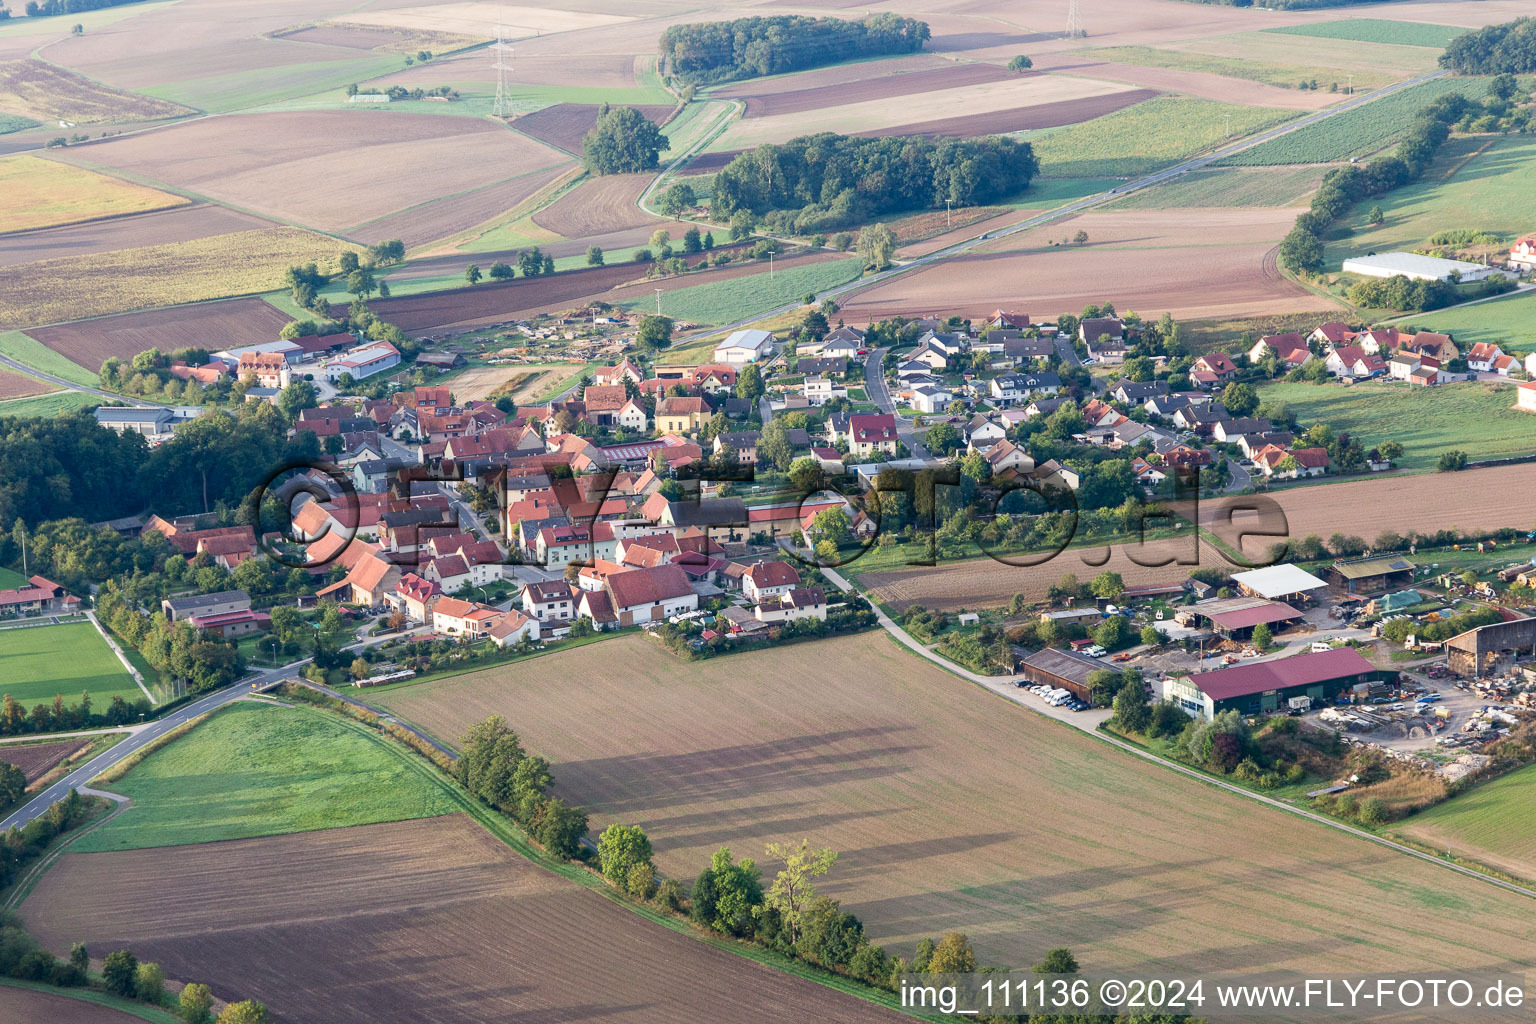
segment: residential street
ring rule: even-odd
[[[894,414],[899,438],[915,458],[929,459],[933,456],[916,438],[916,432],[910,418],[896,414],[894,402],[888,390],[883,371],[883,357],[889,348],[876,348],[871,351],[865,362],[865,379],[867,395],[884,412]]]

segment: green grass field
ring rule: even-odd
[[[1341,76],[1338,68],[1308,64],[1276,63],[1258,60],[1232,58],[1145,46],[1105,47],[1086,51],[1083,55],[1117,63],[1213,74],[1231,78],[1248,80],[1283,88],[1296,88],[1301,81],[1317,81],[1325,91],[1334,82],[1342,87],[1348,79]],[[1354,84],[1357,90],[1368,90],[1382,87],[1402,78],[1386,73],[1361,70],[1354,74]]]
[[[330,90],[340,90],[350,83],[363,82],[403,67],[403,58],[396,55],[367,54],[354,59],[275,66],[179,81],[174,80],[140,90],[145,94],[212,113],[266,106]]]
[[[146,848],[285,834],[443,815],[458,810],[444,787],[363,728],[310,708],[238,703],[220,711],[180,739],[150,755],[110,788],[133,799],[132,809],[82,839],[72,849],[81,852]]]
[[[1455,797],[1405,821],[1402,830],[1408,836],[1443,850],[1448,846],[1453,854],[1487,862],[1530,879],[1536,879],[1536,816],[1530,812],[1536,805],[1536,766],[1527,766]]]
[[[1060,178],[1128,177],[1148,173],[1190,157],[1227,140],[1228,117],[1233,140],[1296,117],[1297,111],[1252,107],[1184,97],[1157,97],[1104,116],[1037,135],[1027,134],[1039,159],[1041,176]]]
[[[0,630],[0,693],[7,694],[25,706],[51,701],[56,694],[62,694],[68,704],[77,702],[82,691],[89,691],[94,708],[104,708],[115,695],[130,700],[142,698],[143,693],[90,622],[70,622],[65,624]]]
[[[1001,204],[1020,209],[1051,209],[1084,197],[1103,192],[1123,183],[1123,179],[1111,177],[1087,178],[1040,178],[1033,179],[1027,190]]]
[[[1323,170],[1316,168],[1222,168],[1191,171],[1174,179],[1134,193],[1112,204],[1116,208],[1137,209],[1201,208],[1208,207],[1276,207],[1302,205],[1304,199],[1320,182]]]
[[[0,402],[0,416],[25,417],[51,417],[86,407],[100,404],[103,400],[96,396],[74,391],[60,391],[47,394]]]
[[[0,589],[13,589],[23,583],[26,578],[20,572],[6,567],[0,566]]]
[[[1426,47],[1280,34],[1255,30],[1224,35],[1206,36],[1163,44],[1161,48],[1233,59],[1334,68],[1334,74],[1327,79],[1318,78],[1324,90],[1337,78],[1342,89],[1348,85],[1350,73],[1385,73],[1400,80],[1436,68],[1439,50]]]
[[[1460,348],[1464,351],[1479,342],[1496,342],[1507,352],[1524,354],[1536,349],[1536,336],[1532,332],[1532,324],[1536,322],[1536,293],[1527,293],[1505,296],[1468,306],[1413,318],[1413,325],[1421,329],[1451,334]]]
[[[71,361],[20,331],[0,331],[0,353],[27,366],[78,384],[93,386],[98,384],[98,374]]]
[[[818,292],[853,280],[859,276],[861,267],[857,257],[826,261],[775,271],[771,279],[767,270],[741,277],[663,292],[661,298],[662,313],[673,318],[708,324],[730,323],[790,303],[797,302],[808,292]],[[622,304],[627,309],[655,311],[655,297],[632,300]]]
[[[1368,447],[1391,439],[1402,443],[1406,452],[1397,464],[1407,470],[1433,470],[1442,452],[1460,449],[1476,460],[1536,452],[1536,424],[1531,414],[1514,410],[1515,390],[1514,385],[1467,382],[1431,388],[1360,383],[1351,387],[1280,382],[1260,387],[1261,402],[1283,401],[1304,426],[1320,421],[1328,423],[1336,433],[1348,431]]]
[[[1457,91],[1473,99],[1480,99],[1486,94],[1487,78],[1446,78],[1427,81],[1302,128],[1220,161],[1225,166],[1268,166],[1289,164],[1334,162],[1374,153],[1397,142],[1407,130],[1418,111],[1440,97]]]
[[[1449,42],[1467,31],[1465,28],[1413,22],[1363,18],[1350,18],[1342,20],[1271,28],[1260,30],[1270,33],[1367,42],[1428,47],[1443,49]]]
[[[1326,251],[1330,269],[1337,270],[1342,260],[1359,255],[1424,247],[1437,232],[1460,229],[1491,232],[1510,242],[1532,227],[1530,198],[1536,195],[1536,137],[1510,136],[1490,141],[1484,138],[1453,138],[1443,148],[1443,152],[1418,182],[1356,205],[1341,223],[1352,231],[1348,237],[1328,243]],[[1367,224],[1368,211],[1379,206],[1386,218],[1379,227]]]

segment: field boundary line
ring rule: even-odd
[[[129,662],[120,646],[109,636],[95,615],[94,611],[86,610],[85,617],[89,620],[140,689],[150,701],[152,706],[160,703],[145,686],[141,673]]]
[[[125,999],[112,999],[93,989],[65,988],[0,975],[0,986],[4,986],[51,995],[81,1003],[99,1006],[157,1024],[180,1024],[180,1019],[165,1009]],[[86,998],[87,994],[101,998]]]
[[[1115,737],[1108,736],[1096,728],[1091,731],[1070,721],[1043,714],[1004,689],[1002,683],[993,684],[989,679],[948,661],[927,648],[900,627],[873,601],[872,607],[881,625],[899,645],[956,675],[1042,718],[1059,723],[1133,755],[1211,786],[1299,817],[1337,830],[1385,848],[1493,885],[1513,893],[1536,900],[1536,889],[1510,882],[1420,851],[1396,841],[1362,830],[1308,810],[1256,793],[1164,758]],[[833,570],[823,569],[824,574],[845,592],[854,591],[853,585]]]
[[[76,791],[84,795],[100,797],[111,801],[114,805],[111,811],[70,834],[64,841],[54,846],[30,866],[27,870],[12,886],[2,905],[5,909],[16,909],[25,901],[41,877],[68,848],[79,839],[120,815],[133,805],[129,797],[107,791],[82,786]]]

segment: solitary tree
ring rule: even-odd
[[[1373,205],[1369,211],[1367,217],[1368,224],[1375,226],[1380,225],[1384,222],[1384,213],[1379,205]]]
[[[1079,967],[1076,957],[1066,948],[1057,948],[1049,951],[1042,960],[1034,966],[1033,971],[1039,974],[1077,974]]]
[[[204,1024],[208,1020],[213,1000],[209,986],[199,983],[189,983],[182,990],[179,1001],[179,1015],[188,1024]]]
[[[883,222],[860,230],[857,249],[859,254],[864,260],[866,267],[878,270],[888,266],[896,246],[895,234]]]
[[[1016,55],[1008,62],[1008,69],[1014,72],[1019,73],[1031,69],[1033,65],[1031,58],[1025,55]]]
[[[477,284],[482,278],[482,274],[480,268],[475,264],[471,264],[466,268],[465,275],[466,282],[472,285]]]
[[[586,262],[588,266],[604,266],[604,253],[601,247],[594,245],[588,247],[586,254]]]
[[[800,928],[806,909],[816,897],[809,880],[826,874],[837,859],[837,853],[829,847],[811,851],[808,839],[803,839],[797,848],[781,843],[768,844],[765,854],[771,858],[784,861],[785,865],[765,892],[766,903],[779,911],[780,917],[789,930],[791,943],[797,942],[800,936]]]
[[[1268,624],[1260,623],[1253,628],[1252,637],[1253,646],[1261,651],[1266,651],[1272,646],[1272,632]]]
[[[637,330],[637,341],[645,350],[656,351],[668,347],[671,342],[673,322],[670,318],[658,315],[649,315],[642,318]]]

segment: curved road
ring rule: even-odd
[[[17,361],[8,356],[0,355],[0,365],[20,372],[30,377],[57,385],[62,389],[94,395],[115,402],[125,402],[137,407],[167,407],[163,404],[140,399],[130,399],[125,396],[78,384]]]
[[[307,658],[244,679],[223,689],[215,691],[178,709],[135,732],[126,739],[69,772],[15,810],[0,823],[0,831],[19,828],[46,812],[50,805],[65,797],[71,788],[81,789],[98,775],[187,722],[297,673],[298,668],[308,662]]]

